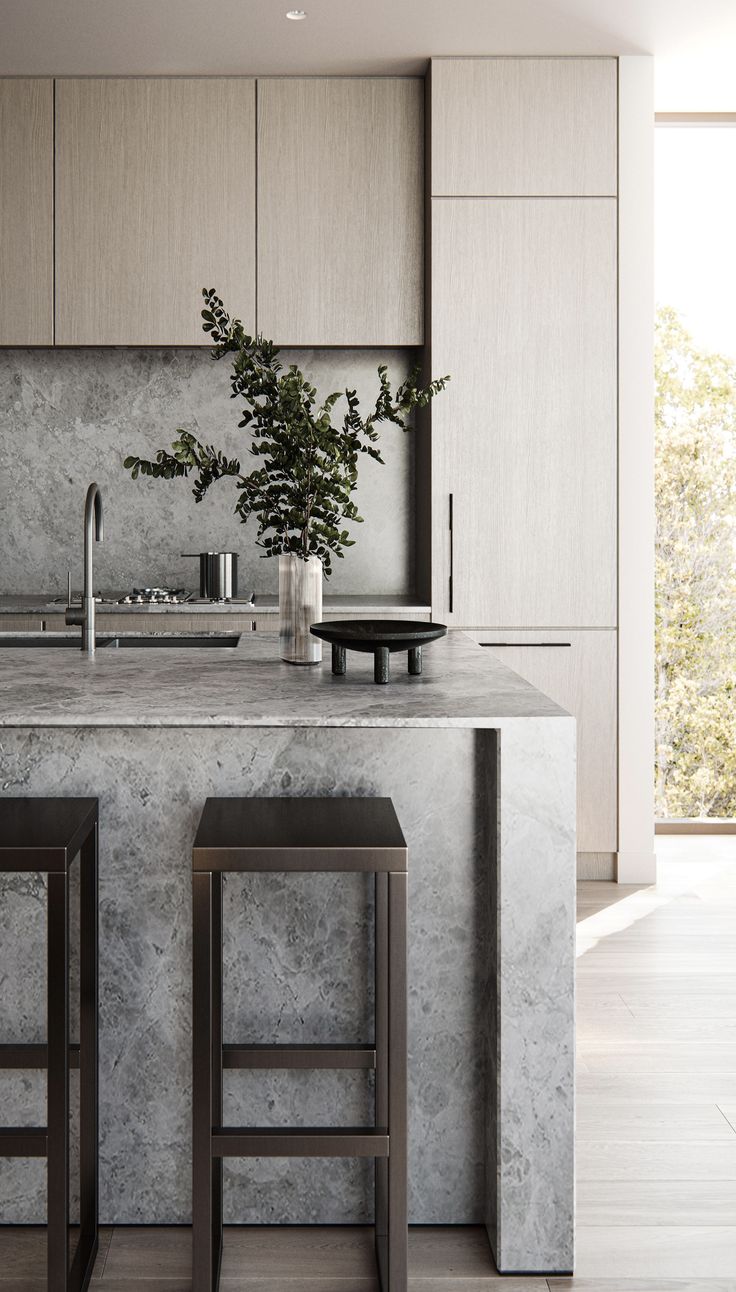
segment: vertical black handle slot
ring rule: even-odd
[[[453,587],[454,565],[454,496],[451,492],[449,495],[449,523],[450,545],[449,584],[449,613],[453,613]]]

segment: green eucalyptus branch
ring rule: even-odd
[[[248,475],[242,473],[240,463],[181,429],[169,449],[160,449],[152,461],[129,455],[123,462],[135,480],[139,475],[167,479],[196,475],[192,494],[199,503],[214,482],[226,476],[237,477],[236,513],[244,523],[254,516],[258,527],[256,542],[267,557],[290,552],[305,560],[314,555],[321,559],[326,577],[331,574],[333,557],[341,558],[354,541],[343,524],[363,522],[351,497],[357,485],[359,456],[366,455],[382,464],[377,425],[388,421],[405,432],[412,429],[409,419],[416,408],[423,408],[443,389],[450,377],[437,378],[424,388],[418,384],[420,369],[418,365],[393,394],[385,364],[378,367],[379,389],[372,413],[362,418],[355,389],[332,393],[318,404],[317,391],[295,364],[284,370],[272,341],[247,335],[240,320],[231,318],[214,289],[204,289],[203,327],[213,341],[212,358],[217,361],[229,354],[234,355],[230,377],[231,397],[245,401],[238,427],[249,430],[252,438],[248,453],[260,461]],[[347,404],[342,419],[333,424],[333,412],[343,396]]]
[[[210,445],[204,445],[189,432],[181,430],[177,432],[180,438],[172,443],[171,451],[159,450],[154,461],[148,461],[132,455],[125,458],[123,466],[130,470],[133,479],[137,479],[139,475],[168,479],[188,476],[193,469],[197,469],[198,475],[193,491],[196,501],[200,501],[212,483],[224,476],[236,476],[240,474],[240,464],[236,459],[228,460],[224,454]]]

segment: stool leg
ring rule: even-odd
[[[407,873],[393,872],[388,875],[388,898],[389,1010],[388,1027],[389,1047],[388,1102],[389,1106],[388,1213],[388,1288],[384,1292],[406,1292],[408,1275],[407,1124]]]
[[[47,1039],[48,1052],[47,1091],[48,1158],[47,1169],[47,1292],[67,1292],[69,1263],[68,1208],[69,1178],[69,1080],[68,1065],[69,1043],[69,888],[67,872],[48,874],[48,977],[47,994],[48,1006]]]
[[[216,1028],[215,983],[219,976],[215,971],[216,952],[214,933],[220,929],[221,876],[202,871],[193,875],[193,1178],[192,1205],[193,1237],[193,1292],[212,1292],[216,1288],[222,1231],[216,1232],[218,1217],[216,1203],[219,1177],[213,1167],[211,1134],[218,1100],[213,1085],[213,1074],[218,1070],[213,1054]]]
[[[222,986],[223,964],[222,919],[223,875],[218,871],[212,875],[212,1112],[212,1126],[221,1126],[223,1121],[223,1079],[222,1058],[223,1036],[223,1003]],[[212,1159],[212,1214],[213,1282],[215,1289],[219,1286],[223,1233],[223,1174],[224,1162],[222,1158]]]
[[[85,1255],[80,1273],[83,1282],[87,1271],[91,1272],[98,1244],[98,1139],[99,1135],[98,1114],[98,826],[96,825],[81,848],[80,863],[80,896],[81,908],[80,931],[80,1219],[80,1247]]]
[[[375,873],[375,1045],[376,1053],[375,1086],[375,1125],[387,1129],[389,1120],[388,1093],[388,877],[386,873]],[[388,1233],[388,1158],[376,1158],[375,1163],[375,1232],[376,1254],[383,1292],[388,1278],[386,1266]]]
[[[407,924],[407,875],[403,873],[378,874],[375,880],[376,921],[375,940],[376,976],[376,1125],[387,1127],[389,1136],[389,1158],[376,1160],[376,1196],[375,1201],[376,1253],[382,1292],[406,1292],[408,1272],[407,1141],[407,976],[406,956]]]

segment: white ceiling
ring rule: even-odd
[[[219,74],[417,73],[423,71],[429,54],[595,54],[654,53],[658,110],[736,110],[736,0],[0,0],[0,75]],[[308,10],[307,21],[288,22],[284,12],[297,2]]]

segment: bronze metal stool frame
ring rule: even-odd
[[[377,1264],[382,1292],[406,1292],[408,1235],[407,1178],[407,850],[391,800],[387,799],[207,799],[193,850],[193,1292],[217,1292],[222,1255],[223,1165],[224,1157],[373,1157],[375,1161],[375,1239]],[[375,887],[375,1041],[373,1045],[223,1045],[222,1002],[222,900],[223,872],[373,872]],[[223,1127],[222,1078],[224,1068],[274,1069],[375,1069],[375,1124],[369,1127],[281,1128]]]
[[[0,872],[42,872],[48,875],[47,1002],[47,1044],[0,1044],[0,1069],[43,1069],[47,1071],[47,1127],[0,1128],[0,1156],[46,1157],[48,1165],[47,1206],[47,1292],[84,1292],[90,1282],[98,1247],[98,799],[0,798]],[[80,1070],[80,1218],[79,1237],[73,1263],[69,1263],[69,1068]],[[80,862],[80,1044],[69,1043],[69,869],[78,855]]]

